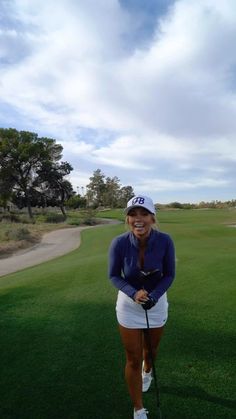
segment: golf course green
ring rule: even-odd
[[[127,227],[123,223],[116,225],[109,225],[83,231],[81,246],[71,253],[43,264],[0,278],[0,340],[1,362],[0,387],[0,419],[128,419],[132,417],[132,408],[123,376],[124,362],[124,352],[120,341],[115,314],[116,289],[112,286],[107,276],[108,248],[113,237],[124,232]],[[169,316],[156,363],[157,372],[160,383],[161,405],[163,419],[232,419],[236,415],[234,398],[236,393],[235,360],[235,288],[236,266],[236,227],[236,209],[211,210],[174,210],[158,212],[159,228],[172,236],[176,249],[177,272],[175,281],[168,293],[169,301]],[[153,386],[144,397],[145,406],[149,411],[149,419],[155,419],[155,394]],[[103,215],[123,219],[122,211]]]

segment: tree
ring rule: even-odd
[[[117,202],[118,207],[125,207],[127,203],[131,198],[135,196],[135,194],[132,186],[128,185],[130,186],[125,186],[121,188],[119,192],[119,196],[118,203]]]
[[[12,195],[12,190],[13,186],[11,181],[8,179],[9,180],[2,179],[0,176],[0,206],[2,206],[6,211],[8,201],[9,201]],[[1,171],[0,173],[1,175]]]
[[[112,178],[108,177],[106,177],[105,186],[105,190],[104,190],[102,202],[104,206],[110,207],[112,208],[117,207],[117,203],[119,198],[120,185],[120,181],[118,177],[116,176]]]
[[[66,214],[64,206],[66,201],[73,196],[74,193],[73,188],[70,182],[63,177],[67,176],[73,169],[72,166],[67,162],[56,163],[49,161],[45,161],[42,165],[41,169],[38,171],[37,186],[37,190],[41,192],[45,199],[47,205],[54,206],[58,206],[61,210],[66,219]]]
[[[132,186],[128,186],[120,187],[120,179],[116,176],[112,177],[107,177],[102,173],[100,169],[97,169],[90,178],[90,182],[87,186],[87,199],[90,205],[92,204],[95,208],[100,205],[112,207],[112,208],[123,207],[126,205],[127,201],[135,195]]]
[[[76,195],[75,194],[69,198],[67,202],[66,200],[66,206],[73,209],[86,208],[86,198],[81,196],[80,194]]]
[[[40,138],[36,133],[25,131],[18,131],[15,129],[10,128],[8,129],[0,128],[0,178],[2,182],[9,182],[12,186],[12,190],[15,194],[15,196],[21,197],[28,209],[29,217],[33,220],[32,207],[32,201],[36,194],[35,192],[39,184],[39,176],[42,172],[42,169],[48,166],[60,169],[60,164],[58,167],[56,164],[61,158],[63,147],[57,143],[54,139],[44,137]],[[61,190],[68,190],[68,185],[66,187],[61,185]],[[61,192],[61,197],[64,192]],[[59,177],[61,179],[61,173]]]
[[[87,186],[87,196],[88,204],[90,205],[92,204],[95,208],[103,203],[103,195],[105,191],[105,183],[104,178],[105,180],[105,175],[102,173],[100,169],[98,169],[93,172],[93,175],[89,178],[90,182]]]
[[[27,200],[24,193],[20,190],[16,190],[18,191],[13,192],[11,198],[12,203],[16,205],[19,209],[22,209],[27,206]],[[43,196],[40,192],[35,189],[32,189],[31,192],[30,199],[30,203],[32,207],[36,207],[36,206],[40,207],[44,207],[46,206],[44,197]]]

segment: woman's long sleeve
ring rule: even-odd
[[[109,277],[114,286],[132,298],[136,292],[138,290],[135,288],[130,284],[125,279],[122,275],[122,263],[121,250],[119,245],[119,241],[116,239],[114,239],[111,244],[109,254]]]
[[[157,285],[154,289],[150,294],[151,297],[156,301],[166,292],[171,285],[174,279],[175,275],[175,251],[173,241],[169,238],[164,258],[163,263],[163,270],[161,279],[158,281]]]

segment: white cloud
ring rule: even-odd
[[[228,182],[223,180],[217,181],[214,179],[209,178],[195,179],[196,180],[176,181],[174,180],[170,181],[162,179],[155,178],[151,178],[144,181],[137,185],[137,187],[140,191],[144,193],[146,189],[150,189],[154,192],[158,192],[178,190],[194,189],[204,187],[215,187],[224,186],[228,184]]]
[[[8,16],[9,22],[1,31],[0,36],[5,42],[0,54],[5,64],[0,68],[1,114],[4,119],[4,106],[22,116],[19,125],[24,124],[32,130],[47,133],[63,144],[65,157],[73,156],[74,165],[73,179],[80,175],[74,160],[87,162],[90,169],[99,167],[140,188],[139,171],[143,173],[143,184],[151,194],[155,190],[188,190],[191,186],[200,190],[204,187],[223,188],[235,174],[232,164],[236,159],[235,141],[236,119],[235,73],[236,63],[235,43],[236,33],[236,6],[234,0],[181,0],[174,2],[167,15],[157,20],[154,35],[144,44],[126,44],[133,23],[137,31],[136,16],[123,9],[117,0],[99,0],[96,6],[92,0],[63,0],[42,2],[38,0],[14,0]],[[150,189],[150,178],[159,179]],[[86,185],[86,175],[81,174],[81,178]],[[196,178],[196,171],[200,171],[202,177]],[[17,129],[17,121],[12,116],[12,120]],[[188,173],[188,182],[182,182]],[[10,121],[8,112],[4,120]],[[97,131],[93,136],[88,130]]]

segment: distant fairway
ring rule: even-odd
[[[124,355],[117,328],[115,313],[116,291],[107,279],[107,257],[109,244],[114,236],[125,231],[125,226],[121,224],[82,231],[82,246],[68,255],[18,273],[0,278],[0,339],[1,363],[0,386],[0,419],[128,419],[132,417],[132,408],[123,378]],[[227,225],[236,224],[236,210],[180,210],[158,212],[158,218],[161,230],[169,233],[173,238],[176,246],[177,268],[176,280],[168,293],[170,306],[169,317],[156,364],[161,386],[161,402],[164,419],[231,419],[236,415],[234,399],[236,393],[235,360],[235,291],[236,263],[236,229]],[[155,419],[155,405],[154,388],[144,396],[145,407],[150,411],[149,419]],[[122,217],[120,213],[116,212],[116,216]]]

